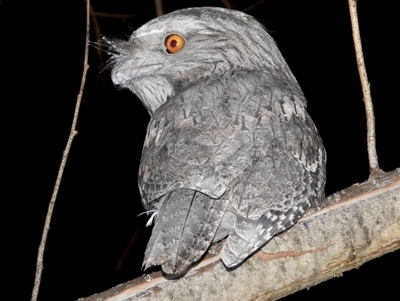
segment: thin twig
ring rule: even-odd
[[[371,178],[383,171],[379,170],[378,158],[376,150],[375,118],[370,90],[370,86],[367,75],[363,54],[360,35],[358,18],[357,11],[357,0],[349,0],[349,5],[351,22],[357,62],[358,69],[362,88],[364,104],[365,104],[367,124],[367,144]]]
[[[134,18],[140,15],[140,13],[128,14],[119,14],[109,13],[93,11],[95,13],[96,17],[101,18],[110,18],[125,19]]]
[[[80,89],[77,98],[71,129],[62,158],[52,195],[48,208],[45,223],[42,234],[42,236],[38,251],[36,270],[34,285],[32,292],[31,301],[36,301],[37,299],[40,286],[43,266],[43,257],[48,234],[50,227],[50,223],[61,181],[70,149],[72,144],[73,138],[77,135],[76,126],[78,118],[81,101],[86,80],[87,71],[89,67],[88,62],[89,37],[90,33],[90,23],[89,14],[90,0],[86,0],[86,37],[85,46],[84,65]]]
[[[227,0],[219,0],[224,7],[229,9],[233,9],[233,5]]]
[[[253,10],[265,2],[267,0],[262,0],[258,1],[253,4],[242,10],[242,12],[246,12],[247,13]]]
[[[125,248],[122,255],[118,261],[117,266],[116,264],[115,271],[116,273],[119,272],[122,266],[132,247],[137,240],[137,237],[143,227],[144,223],[140,223],[135,229],[132,234],[129,242]]]
[[[158,17],[162,15],[164,15],[163,6],[162,0],[154,0],[155,8],[156,12],[156,16]]]
[[[94,40],[99,42],[101,38],[101,34],[100,27],[97,17],[98,19],[98,13],[94,10],[92,5],[90,5],[90,16],[92,31],[95,37]],[[99,63],[99,66],[103,66],[104,64],[103,52],[101,47],[96,47],[97,49],[97,55]],[[99,80],[100,78],[101,85],[104,91],[107,91],[108,89],[105,78],[104,73],[100,73],[99,76]]]
[[[92,29],[95,35],[95,40],[98,41],[101,39],[100,28],[97,18],[98,16],[99,18],[99,13],[95,11],[91,5],[90,6],[90,17],[92,25]],[[101,48],[97,48],[98,52],[100,54],[102,53]]]

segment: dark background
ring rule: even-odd
[[[3,149],[1,210],[2,220],[3,294],[12,294],[4,300],[29,300],[34,278],[37,252],[48,204],[69,132],[82,72],[85,34],[85,1],[13,1],[1,0],[0,5],[1,104]],[[115,91],[106,72],[99,76],[100,65],[96,50],[91,47],[89,72],[77,129],[79,133],[74,140],[57,201],[45,253],[43,277],[39,300],[72,300],[90,295],[142,275],[141,264],[145,248],[151,229],[143,227],[149,217],[137,215],[143,211],[137,186],[138,165],[149,116],[138,99],[128,91]],[[366,146],[365,115],[353,47],[347,1],[267,0],[248,12],[263,22],[273,36],[301,86],[309,103],[308,110],[318,128],[326,146],[328,157],[327,195],[367,179],[369,174]],[[378,4],[374,1],[359,1],[359,17],[365,57],[375,109],[377,128],[377,147],[381,169],[390,171],[400,166],[398,93],[399,71],[399,20],[395,4]],[[288,297],[283,300],[319,300],[328,296],[348,300],[378,291],[380,300],[397,299],[399,281],[400,255],[398,251],[370,262],[344,275]],[[128,19],[101,17],[97,18],[102,36],[122,37],[155,16],[154,1],[132,1],[120,0],[106,1],[92,0],[92,6],[96,12],[135,15]],[[220,1],[185,1],[186,6],[222,6]],[[165,13],[183,7],[175,0],[164,0]],[[238,1],[231,1],[235,9],[243,10],[257,1]],[[92,29],[91,41],[97,40]]]

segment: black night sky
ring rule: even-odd
[[[82,72],[85,34],[85,4],[84,0],[66,1],[36,1],[0,0],[1,82],[0,97],[2,105],[3,137],[2,191],[3,253],[3,294],[10,295],[3,300],[29,300],[34,278],[37,252],[48,204],[69,132]],[[145,214],[137,217],[143,210],[137,185],[138,166],[149,116],[139,100],[128,91],[114,89],[107,72],[100,74],[101,64],[95,48],[91,47],[89,62],[90,66],[77,129],[79,133],[74,140],[57,201],[44,258],[44,268],[39,300],[77,300],[142,275],[141,264],[151,229],[144,226],[148,218]],[[367,180],[369,173],[366,145],[365,114],[352,39],[347,1],[266,0],[247,12],[260,20],[274,38],[306,95],[309,111],[323,139],[328,155],[326,195]],[[381,169],[389,172],[400,166],[398,73],[399,67],[399,17],[395,4],[382,4],[375,1],[359,1],[359,19],[365,58],[375,109],[377,129],[377,147]],[[370,262],[353,271],[281,300],[319,300],[327,296],[344,300],[353,299],[379,291],[379,300],[392,300],[398,293],[400,262],[400,250]],[[113,18],[102,15],[97,18],[102,36],[123,37],[155,16],[154,1],[134,1],[118,0],[108,1],[92,0],[94,11],[110,14],[133,14],[129,19]],[[164,12],[192,6],[222,6],[222,1],[186,1],[184,6],[175,0],[164,0]],[[258,1],[229,1],[239,11]],[[97,40],[92,27],[91,41]]]

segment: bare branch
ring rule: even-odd
[[[371,177],[374,178],[378,174],[382,172],[379,168],[377,152],[376,151],[375,117],[373,108],[372,99],[370,91],[370,85],[368,80],[363,54],[359,26],[357,11],[357,0],[349,0],[349,5],[352,28],[354,42],[357,62],[358,69],[363,93],[363,97],[366,111],[367,127],[367,144],[369,161]]]
[[[130,251],[135,242],[138,235],[142,229],[144,224],[142,222],[134,231],[131,236],[130,240],[128,244],[125,248],[115,268],[115,272],[117,273],[121,268],[123,266],[124,262]]]
[[[92,26],[92,30],[95,36],[95,41],[100,41],[101,37],[101,33],[100,26],[98,21],[99,13],[97,13],[93,8],[91,4],[90,7],[90,18]],[[102,47],[97,47],[97,54],[99,65],[99,66],[103,66],[105,61],[103,56],[103,52],[101,48]],[[104,73],[100,73],[99,75],[99,79],[101,83],[102,88],[106,91],[107,90],[107,86],[105,78]],[[124,20],[123,18],[120,19]]]
[[[224,7],[229,9],[233,9],[233,5],[228,1],[230,0],[219,0]]]
[[[140,13],[126,14],[120,14],[110,13],[98,12],[93,10],[93,14],[94,13],[96,17],[101,18],[108,18],[125,19],[135,18],[137,17],[141,14]]]
[[[43,267],[43,259],[45,247],[50,226],[51,219],[60,185],[73,139],[77,135],[76,126],[78,118],[81,101],[86,80],[87,71],[89,67],[88,62],[89,41],[90,29],[90,21],[89,17],[90,5],[90,0],[86,0],[86,37],[85,46],[84,65],[80,89],[77,98],[71,129],[62,158],[52,195],[48,208],[47,214],[38,251],[36,270],[34,285],[32,292],[31,301],[36,301],[37,299],[40,286]]]
[[[155,7],[156,11],[156,16],[158,17],[162,15],[164,15],[163,5],[162,0],[154,0]]]
[[[95,40],[98,41],[100,40],[101,36],[100,31],[100,27],[97,18],[98,17],[101,15],[93,9],[92,5],[90,5],[90,15],[92,26],[95,36]],[[101,48],[97,48],[99,56],[102,53]]]
[[[101,300],[105,301],[152,300],[216,300],[221,301],[274,300],[340,275],[345,271],[356,268],[368,261],[400,248],[400,175],[400,168],[389,173],[382,174],[371,181],[352,186],[327,198],[323,203],[325,207],[305,217],[289,230],[275,237],[241,266],[228,272],[219,259],[219,255],[209,254],[183,278],[175,280],[167,280],[160,272],[148,274],[99,294],[80,300],[85,301]]]
[[[246,8],[242,10],[243,12],[248,13],[256,8],[265,2],[267,0],[260,0],[256,2]]]

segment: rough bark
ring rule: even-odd
[[[159,273],[148,274],[104,292],[83,299],[83,301],[106,300],[110,301],[147,300],[241,300],[274,300],[319,283],[339,275],[345,271],[358,267],[368,261],[400,248],[400,167],[371,181],[354,185],[327,198],[319,209],[305,217],[292,228],[273,239],[237,269],[228,272],[219,259],[218,255],[209,254],[183,278],[176,280],[167,280]]]

